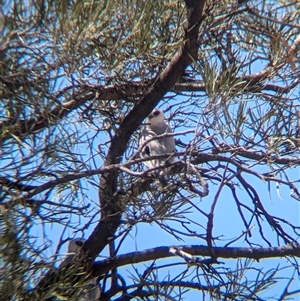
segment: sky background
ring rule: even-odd
[[[80,180],[85,196],[76,190],[76,181],[70,184],[75,185],[66,193],[63,186],[60,193],[52,194],[53,199],[59,202],[64,199],[71,202],[77,198],[79,204],[91,204],[92,213],[96,214],[90,226],[85,229],[76,233],[72,230],[56,224],[47,224],[43,227],[37,223],[31,230],[32,240],[37,246],[45,243],[50,246],[44,253],[45,258],[50,259],[55,254],[58,242],[63,232],[63,238],[88,238],[99,220],[98,191],[99,176]],[[94,120],[94,125],[82,122],[76,125],[77,120],[83,117],[74,112],[57,130],[57,145],[72,149],[86,164],[88,168],[100,168],[103,163],[99,155],[99,146],[106,151],[108,146],[104,144],[110,139],[99,131],[102,120]],[[129,252],[140,251],[161,246],[186,245],[196,244],[205,245],[205,240],[200,237],[182,237],[183,241],[179,241],[171,235],[161,229],[155,222],[151,224],[141,223],[134,227],[123,243],[118,254],[125,254]],[[246,174],[245,178],[257,190],[264,206],[269,214],[283,218],[292,224],[300,226],[300,202],[290,197],[290,189],[284,185],[279,186],[280,198],[274,181],[269,188],[268,183]],[[245,229],[237,210],[230,190],[225,187],[221,193],[215,211],[213,235],[220,238],[215,246],[222,246],[240,235]],[[205,117],[201,106],[193,107],[194,115],[175,114],[169,121],[172,128],[177,132],[193,128],[200,133],[205,127]],[[177,262],[182,264],[174,268],[167,267],[159,271],[160,276],[166,277],[170,274],[172,279],[178,272],[186,269],[186,263],[180,257],[173,257],[168,259],[158,260],[156,266]],[[219,186],[218,183],[208,182],[210,194],[202,199],[194,198],[190,201],[204,211],[208,213]],[[181,107],[187,97],[182,96],[170,97],[174,95],[170,93],[167,99],[159,103],[159,107],[165,110],[167,119],[176,109]],[[276,268],[278,264],[283,268],[290,264],[287,258],[265,259],[258,262],[253,262],[253,267],[266,271]],[[63,141],[64,133],[68,134],[77,132],[87,138],[87,142],[92,143],[81,144],[73,148]],[[194,210],[188,216],[199,223],[199,227],[193,226],[199,235],[204,235],[207,222],[206,218]],[[130,281],[130,273],[135,274],[134,267],[143,272],[152,262],[147,262],[138,265],[124,267],[119,270],[124,272],[126,281]],[[252,241],[263,247],[268,246],[261,238],[257,224],[254,220],[251,225]],[[274,285],[271,290],[265,293],[266,297],[274,296],[274,300],[278,300],[278,294],[282,294],[283,286],[289,280],[285,280],[278,285]],[[253,108],[257,103],[246,99],[241,99],[230,106],[231,113],[236,113],[241,103],[245,103],[249,108]],[[300,167],[289,168],[288,175],[290,179],[297,182],[297,186],[300,190]],[[276,235],[265,220],[263,231],[264,235],[276,246]],[[73,214],[71,220],[74,225],[84,226],[91,219]],[[219,260],[226,263],[220,267],[236,268],[237,263],[236,259],[227,260],[220,258]],[[259,72],[265,68],[264,62],[258,61],[252,65],[252,73]],[[236,188],[240,198],[246,203],[251,205],[251,201],[243,189]],[[38,146],[24,141],[24,155],[29,154]],[[63,77],[57,81],[57,88],[61,89],[73,83]],[[186,300],[195,300],[203,295],[197,291],[192,291],[186,294]],[[194,133],[176,137],[188,144],[194,137]],[[232,247],[249,247],[242,238],[229,246]],[[283,269],[278,275],[284,278],[291,278],[291,269]],[[266,166],[257,166],[253,168],[260,172],[268,172],[271,170]],[[204,139],[199,144],[200,150],[205,150],[208,142]],[[43,137],[50,133],[46,130],[40,134],[40,146],[44,143]],[[63,259],[67,249],[66,242],[59,251]],[[131,154],[137,149],[137,139],[133,139],[130,144],[133,148]],[[108,255],[107,248],[99,255],[98,260],[104,259]],[[207,101],[203,93],[199,93],[199,103]],[[291,289],[299,289],[299,279],[292,284]],[[222,138],[228,143],[233,143],[230,135]],[[249,129],[242,134],[248,137],[254,133]],[[172,226],[181,230],[180,223],[171,222]],[[36,160],[25,168],[29,169],[40,162]],[[0,102],[0,116],[4,114],[5,110]],[[0,163],[5,169],[9,162],[2,160]],[[246,277],[256,277],[255,270]],[[72,162],[68,162],[66,157],[66,166],[72,166]],[[225,116],[220,117],[226,126]],[[73,141],[77,142],[78,137],[74,135]],[[298,297],[294,296],[290,299],[297,301]],[[43,193],[39,196],[41,200],[45,196]],[[203,164],[204,167],[209,168],[209,164]],[[191,118],[193,122],[188,122],[187,118]],[[146,168],[139,165],[139,169]],[[214,166],[218,163],[210,163]],[[87,167],[82,165],[83,170]],[[227,128],[229,134],[231,129]],[[135,137],[139,136],[137,131]],[[220,134],[216,128],[216,133]],[[45,176],[44,181],[48,180]]]
[[[150,224],[142,223],[134,227],[123,243],[118,254],[124,254],[128,252],[140,251],[161,246],[184,245],[190,245],[194,244],[205,245],[205,241],[201,238],[183,237],[183,241],[179,241],[169,234],[161,230],[159,226],[155,223]],[[295,225],[299,225],[300,207],[299,202],[290,197],[290,189],[282,185],[279,185],[280,199],[275,182],[271,183],[270,188],[267,182],[265,183],[253,176],[244,176],[254,188],[258,191],[264,206],[268,213],[274,216],[278,216],[290,222]],[[215,246],[222,246],[240,235],[245,229],[236,207],[230,190],[225,187],[221,193],[215,211],[213,235],[220,238],[217,242]],[[161,269],[157,274],[166,277],[170,274],[172,279],[178,272],[186,269],[186,265],[182,258],[176,257],[160,260],[155,263],[159,266],[173,262],[182,263],[178,267]],[[196,198],[191,200],[194,204],[206,212],[209,212],[212,203],[219,185],[209,182],[210,194],[202,199]],[[280,259],[267,259],[256,262],[253,261],[251,266],[258,269],[262,268],[266,272],[277,267],[278,264],[282,269],[289,264],[287,258]],[[63,230],[62,226],[56,226],[50,225],[46,227],[47,239],[53,240],[53,245],[48,251],[48,256],[52,256],[55,252],[57,243]],[[95,211],[97,210],[98,192],[96,186],[89,184],[91,180],[83,179],[82,182],[90,201],[86,198],[84,201],[85,205],[91,201],[97,202],[93,205]],[[76,234],[71,230],[67,230],[64,235],[64,238],[82,237],[87,238],[91,233],[96,225],[98,215],[96,215],[94,221],[84,232],[80,232]],[[122,267],[119,271],[124,271],[126,281],[129,281],[130,273],[137,276],[134,270],[136,268],[142,272],[153,262],[146,262],[138,265]],[[253,220],[251,232],[253,236],[252,241],[264,247],[268,247],[266,243],[262,240],[256,222]],[[266,297],[274,296],[274,301],[282,291],[284,286],[288,279],[277,285],[273,285],[271,292],[266,290]],[[263,234],[276,246],[276,236],[273,230],[269,226],[267,222],[264,222]],[[206,229],[207,219],[195,211],[189,214],[189,218],[196,221]],[[234,269],[237,264],[237,259],[225,260],[220,258],[218,259],[226,264],[215,267],[225,267]],[[101,144],[108,139],[100,134],[95,138],[93,148],[96,153],[98,145],[96,144]],[[293,168],[288,173],[290,178],[294,180],[299,180],[299,168]],[[194,300],[200,296],[200,292],[191,290],[186,296],[186,300]],[[290,278],[293,269],[288,268],[281,271],[278,276],[285,278]],[[241,200],[247,198],[247,205],[252,202],[242,189],[236,189]],[[232,247],[249,247],[242,238],[229,246]],[[74,215],[72,220],[76,223],[78,222],[82,226],[89,220]],[[94,168],[102,166],[101,160],[96,155]],[[86,155],[86,160],[90,157],[87,150],[83,148],[79,148],[79,152]],[[99,255],[98,260],[105,258],[108,254],[106,249]],[[200,227],[195,228],[198,234],[205,235],[205,230]],[[256,271],[246,273],[247,278],[256,277]],[[64,244],[60,251],[62,255],[66,252],[67,244]],[[35,235],[43,241],[40,228]],[[171,222],[172,226],[181,230],[178,223]],[[266,171],[266,166],[255,168],[259,171]],[[297,280],[289,289],[297,289]],[[181,140],[187,142],[189,139],[189,137],[180,137]],[[177,132],[186,129],[176,128]],[[97,183],[97,176],[94,176],[94,182]],[[297,300],[296,296],[290,300]],[[174,103],[177,103],[175,98]]]

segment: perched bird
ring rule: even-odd
[[[84,242],[84,240],[80,239],[75,239],[77,240],[73,240],[69,241],[68,250],[68,254],[66,258],[64,260],[60,265],[60,268],[63,267],[67,266],[70,262],[71,263],[75,255],[80,249],[82,246]]]
[[[86,283],[87,285],[85,289],[86,293],[83,299],[80,300],[84,301],[95,301],[99,300],[101,293],[101,291],[97,282],[97,277],[96,277]]]
[[[81,301],[95,301],[99,299],[101,294],[101,291],[97,282],[97,277],[92,279],[85,282],[84,284],[85,286],[83,296],[80,300]],[[75,255],[79,252],[82,247],[85,240],[81,239],[75,239],[77,240],[72,240],[69,242],[68,249],[68,255],[60,265],[60,268],[65,267],[70,263],[71,263]]]
[[[155,139],[157,136],[169,133],[172,133],[171,129],[168,124],[164,123],[164,115],[162,111],[158,109],[154,109],[148,117],[146,121],[146,125],[142,127],[139,144],[140,146],[144,145],[144,146],[141,152],[141,157],[146,159],[152,156],[163,155],[173,152],[175,148],[175,141],[173,136],[159,138]],[[153,168],[162,165],[167,161],[172,161],[173,157],[168,158],[161,158],[148,160],[143,163],[149,168]],[[169,168],[165,168],[158,170],[154,171],[153,173],[158,179],[162,184],[165,184],[169,177]],[[148,139],[154,139],[152,140],[147,143]]]

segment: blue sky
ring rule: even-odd
[[[141,223],[134,227],[122,244],[119,254],[124,254],[128,252],[139,251],[160,246],[184,245],[197,244],[206,244],[203,239],[195,237],[182,237],[184,241],[179,241],[171,235],[160,229],[158,225],[154,223],[149,224]],[[278,196],[275,182],[271,183],[270,190],[268,184],[251,175],[245,177],[258,192],[265,208],[269,214],[283,218],[295,225],[299,225],[299,215],[300,209],[299,202],[290,197],[290,189],[280,184],[279,189],[282,200]],[[221,192],[215,212],[213,236],[221,238],[217,241],[216,246],[222,246],[227,244],[231,240],[239,236],[245,229],[237,210],[230,190],[225,187]],[[210,195],[202,199],[195,198],[190,201],[206,212],[208,212],[213,201],[218,185],[209,182]],[[182,258],[174,258],[158,260],[156,264],[161,265],[177,262],[183,264],[173,269],[163,269],[158,275],[167,276],[169,272],[172,277],[178,272],[187,268]],[[288,264],[286,259],[277,259],[271,260],[269,259],[258,262],[253,262],[253,267],[259,268],[263,267],[265,271],[275,268],[279,263],[282,268]],[[49,239],[53,240],[53,245],[48,252],[48,256],[53,255],[56,247],[56,243],[63,230],[61,226],[52,226],[48,226],[46,231]],[[98,193],[95,186],[88,184],[88,179],[82,179],[83,187],[86,187],[87,196],[84,200],[84,204],[88,203],[92,200],[98,202]],[[263,247],[267,247],[266,243],[262,241],[256,221],[251,224],[252,242],[259,244]],[[196,212],[191,212],[188,216],[191,220],[195,220],[206,229],[207,220],[203,216]],[[264,234],[276,246],[276,236],[273,230],[269,226],[267,222],[264,222]],[[89,236],[97,222],[97,215],[93,223],[83,233],[79,232],[75,236],[80,238],[82,234],[86,239]],[[220,267],[236,268],[237,260],[225,260],[221,258],[219,260],[226,263]],[[99,134],[94,142],[94,151],[97,151],[97,144],[103,144],[108,138]],[[286,281],[281,284],[273,286],[271,295],[281,294],[283,285]],[[236,188],[242,200],[246,199],[245,203],[250,205],[251,201],[242,189]],[[289,173],[290,177],[295,180],[299,179],[299,168],[293,168]],[[249,247],[242,238],[229,246],[232,247]],[[200,292],[196,291],[192,291],[186,295],[187,300],[193,300],[193,298],[199,297]],[[90,158],[89,151],[83,147],[79,147],[77,151],[85,155],[83,160]],[[79,218],[74,215],[72,219],[74,222],[83,225],[89,220],[84,218]],[[127,266],[122,268],[126,276],[125,279],[129,280],[129,274],[126,272],[130,271],[134,274],[133,267]],[[291,273],[291,269],[284,269],[278,274],[282,277],[288,277]],[[139,265],[135,265],[140,271],[144,271],[145,267],[150,265],[151,261]],[[66,230],[64,237],[72,238],[75,233],[71,230]],[[94,168],[101,166],[101,161],[96,155]],[[200,227],[192,226],[200,234],[204,234],[205,230]],[[107,249],[99,255],[99,260],[107,256]],[[181,230],[180,223],[171,222],[172,226]],[[185,137],[180,137],[183,141],[187,142],[192,135]],[[66,244],[61,248],[61,253],[66,253]],[[97,203],[92,205],[95,212],[98,210]],[[248,277],[256,277],[253,271],[248,274]],[[297,290],[297,281],[290,287]],[[261,172],[268,168],[259,167],[256,169]],[[41,238],[41,229],[36,234]],[[270,292],[266,291],[266,297],[270,296]],[[94,182],[97,183],[97,176],[94,176]]]
[[[102,124],[103,119],[94,120],[94,125],[82,122],[76,126],[78,116],[76,113],[66,121],[71,123],[60,126],[57,131],[57,139],[56,144],[67,149],[72,147],[72,143],[67,144],[63,141],[64,131],[69,133],[78,131],[90,139],[94,138],[91,147],[86,142],[76,146],[73,150],[86,166],[67,162],[68,156],[63,157],[65,165],[58,165],[57,169],[61,170],[69,164],[77,168],[99,168],[103,163],[99,155],[99,145],[102,149],[107,150],[106,142],[110,139],[102,133],[98,131]],[[290,188],[280,185],[279,189],[281,198],[278,196],[275,182],[271,182],[270,189],[267,183],[253,176],[244,176],[258,192],[264,206],[269,214],[283,218],[293,224],[300,226],[300,202],[290,197]],[[182,237],[183,241],[178,241],[171,235],[164,231],[155,223],[148,224],[142,223],[133,227],[130,235],[125,239],[120,250],[119,254],[162,246],[198,244],[205,244],[204,239],[197,237]],[[245,229],[237,210],[230,190],[225,187],[221,193],[215,211],[213,235],[220,238],[216,245],[221,247],[240,235]],[[76,189],[76,180],[69,186],[60,188],[59,193],[53,192],[52,196],[59,204],[62,200],[66,203],[71,202],[75,199],[81,204],[85,205],[90,203],[92,212],[85,217],[76,214],[72,215],[71,220],[74,226],[83,227],[89,220],[92,215],[99,211],[97,185],[99,180],[97,175],[92,178],[80,180],[83,190]],[[186,109],[186,114],[175,114],[170,121],[172,127],[176,126],[176,132],[194,128],[200,133],[205,127],[205,117],[201,116],[206,98],[202,92],[198,96],[193,98],[196,104],[192,106],[190,112]],[[38,238],[37,244],[54,242],[45,253],[46,258],[50,258],[55,252],[58,241],[65,228],[56,224],[46,224],[44,229],[38,222],[31,230],[31,234]],[[190,200],[202,210],[208,213],[218,188],[218,183],[208,182],[210,191],[208,196],[202,199],[196,197]],[[166,112],[167,117],[177,109],[185,110],[182,106],[187,97],[178,96],[159,104],[163,109],[172,108]],[[212,129],[210,133],[204,132],[207,136],[214,134],[228,143],[232,143],[233,139],[230,135],[236,124],[232,122],[231,127],[218,128]],[[88,238],[97,223],[99,215],[95,215],[93,223],[83,231],[75,233],[73,229],[67,228],[64,234],[64,238],[83,237]],[[202,226],[190,226],[199,234],[204,235],[207,221],[205,217],[195,211],[184,216],[196,221]],[[275,268],[279,263],[281,267],[288,265],[287,259],[276,259],[253,262],[254,267],[268,269]],[[157,264],[167,264],[171,262],[181,262],[182,264],[173,270],[167,268],[158,273],[163,276],[168,275],[168,269],[173,277],[181,269],[187,268],[182,258],[174,258],[159,260]],[[251,223],[252,241],[264,247],[268,246],[261,238],[258,226],[255,220]],[[244,102],[247,107],[254,107],[259,102],[249,101],[246,94],[244,99],[235,99],[235,104],[230,104],[229,113],[236,112],[240,103]],[[262,223],[264,235],[276,246],[276,235],[266,221]],[[23,153],[28,155],[38,147],[42,147],[43,133],[37,146],[32,143],[24,142],[24,149],[29,148]],[[193,141],[200,151],[205,151],[209,144],[205,138],[198,138]],[[299,181],[300,171],[298,166],[289,169],[288,176],[294,181]],[[241,200],[250,206],[251,200],[242,189],[236,188]],[[280,294],[282,290],[282,284],[273,286],[271,293],[267,291],[265,296]],[[264,62],[257,61],[250,72],[258,72],[265,68]],[[178,137],[187,144],[194,139],[194,132],[187,135]],[[232,268],[236,266],[237,260],[225,260],[221,258],[220,261],[224,261],[226,267]],[[248,247],[242,238],[231,245],[231,247]],[[194,300],[202,294],[198,292],[192,292],[187,295],[187,300]],[[267,166],[255,166],[255,171],[266,172],[271,171]],[[283,269],[279,275],[283,277],[289,277],[292,269]],[[123,268],[126,280],[130,279],[126,270],[134,271],[132,267],[127,266]],[[55,170],[55,162],[51,165],[51,153],[47,159],[50,163],[47,167],[51,170]],[[170,222],[177,230],[184,230],[179,222]],[[147,262],[136,266],[142,271],[152,262]],[[253,134],[249,128],[243,134],[247,137]],[[61,255],[66,252],[66,243],[60,250]],[[107,249],[99,257],[99,261],[107,255]],[[299,279],[290,287],[296,289],[299,283]],[[56,84],[62,88],[66,78]],[[31,168],[39,162],[35,160],[27,168]],[[220,118],[226,126],[225,118],[221,114]],[[216,105],[222,100],[219,96],[216,100]],[[137,147],[137,142],[133,140],[131,145]],[[206,168],[210,168],[210,164],[202,164]],[[1,163],[4,167],[8,161],[2,161]],[[255,273],[251,272],[249,277],[255,277]],[[7,166],[7,173],[14,172],[13,168],[9,171]],[[0,103],[0,117],[3,109]],[[77,142],[78,137],[74,136],[73,141]],[[42,198],[46,195],[42,193],[38,197]],[[42,181],[48,181],[46,175]],[[195,115],[190,115],[193,110]],[[299,182],[296,186],[300,189]],[[140,164],[139,169],[144,168]],[[92,180],[95,186],[90,184]],[[248,119],[249,125],[252,120]],[[262,150],[264,145],[260,144]],[[296,297],[290,300],[297,300]],[[249,213],[245,213],[246,218]],[[21,154],[18,159],[22,158]],[[258,135],[255,139],[259,139]]]

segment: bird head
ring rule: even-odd
[[[84,242],[86,241],[82,239],[74,239],[76,240],[72,240],[69,242],[68,249],[68,253],[72,253],[77,251],[82,247]]]
[[[151,125],[154,125],[159,123],[163,123],[164,121],[164,115],[163,111],[159,110],[160,109],[155,108],[150,114],[148,117],[148,120]]]

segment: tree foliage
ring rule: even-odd
[[[1,174],[0,179],[2,300],[77,300],[86,290],[86,280],[98,276],[102,292],[100,300],[181,300],[194,291],[198,299],[225,300],[285,300],[299,294],[299,233],[299,166],[300,128],[299,91],[300,5],[297,0],[275,1],[168,0],[98,1],[15,1],[1,2],[0,87],[0,122]],[[163,109],[174,132],[176,142],[175,161],[165,163],[172,171],[167,187],[161,189],[152,173],[145,168],[138,145],[140,125],[156,106]],[[59,269],[68,240],[76,237],[87,239],[71,265]],[[268,258],[272,260],[272,268],[265,268],[255,262],[266,263]],[[140,237],[139,232],[146,233],[147,237]],[[145,247],[150,240],[152,249]]]

